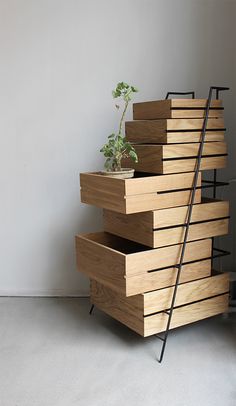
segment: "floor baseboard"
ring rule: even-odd
[[[79,290],[67,290],[69,291],[62,289],[49,289],[47,290],[0,290],[0,297],[86,297],[84,298],[89,297],[89,295],[87,291]]]

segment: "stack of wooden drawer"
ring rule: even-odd
[[[91,302],[99,308],[143,336],[153,335],[165,330],[168,316],[166,312],[170,307],[177,271],[176,265],[179,261],[183,242],[186,219],[192,188],[206,101],[202,99],[176,99],[134,104],[134,121],[126,122],[126,137],[134,144],[140,160],[136,165],[126,161],[125,165],[136,168],[135,177],[131,179],[117,179],[96,173],[85,173],[80,176],[82,202],[104,208],[104,232],[76,236],[76,243],[78,270],[88,275],[91,281]],[[229,202],[201,197],[201,189],[197,188],[182,270],[170,327],[173,328],[225,312],[228,306],[229,279],[227,274],[214,273],[211,268],[212,237],[228,234]],[[226,146],[224,140],[224,128],[222,104],[220,100],[212,100],[202,161],[201,170],[221,168],[226,165]],[[198,186],[201,186],[201,172],[198,178]]]

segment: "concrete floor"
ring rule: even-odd
[[[144,339],[96,309],[92,316],[88,316],[89,304],[88,299],[29,298],[0,298],[0,406],[121,406],[236,406],[236,323],[235,314],[228,317],[220,316],[177,329],[170,333],[166,354],[163,364],[157,363],[155,359],[161,344],[155,337]]]

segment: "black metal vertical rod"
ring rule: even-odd
[[[166,345],[168,335],[172,318],[173,310],[175,302],[181,272],[185,253],[186,245],[188,237],[190,221],[191,221],[192,212],[196,191],[198,178],[203,150],[205,138],[208,119],[210,107],[212,96],[213,87],[210,87],[207,102],[205,114],[203,124],[202,131],[202,135],[197,158],[196,167],[194,174],[193,184],[193,188],[188,209],[187,219],[185,227],[184,239],[181,252],[179,264],[177,267],[178,268],[176,280],[170,308],[168,320],[165,333],[161,351],[159,360],[160,364],[162,361]]]
[[[216,198],[216,189],[217,175],[217,171],[218,170],[214,169],[214,177],[213,182],[214,180],[213,194],[213,198]]]
[[[92,304],[90,309],[89,314],[91,315],[94,309],[94,304]]]
[[[216,196],[216,192],[217,186],[216,188],[217,176],[217,171],[218,170],[214,169],[213,186],[214,184],[213,189],[213,197],[215,200]],[[212,250],[214,246],[214,237],[212,237]],[[212,256],[211,263],[211,267],[213,270],[213,260],[214,260]]]
[[[213,182],[214,185],[213,190],[213,198],[216,199],[216,194],[217,186],[216,188],[217,176],[217,171],[218,170],[214,169]],[[219,99],[219,95],[220,89],[216,89],[216,97],[217,101]],[[214,259],[212,256],[211,263],[211,267],[213,268]],[[214,237],[212,237],[212,250],[214,246]],[[226,90],[225,88],[224,90]]]
[[[214,169],[214,183],[213,194],[213,198],[216,198],[216,189],[217,175],[217,171],[218,170]],[[220,89],[217,88],[216,91],[216,97],[217,101],[219,99],[219,95]],[[214,239],[211,240],[214,241]]]

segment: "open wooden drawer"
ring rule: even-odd
[[[103,232],[76,236],[76,250],[78,270],[84,273],[93,279],[111,288],[115,291],[127,296],[172,285],[175,283],[176,273],[174,266],[178,263],[180,256],[182,244],[156,249],[151,249],[147,247],[125,239]],[[185,263],[180,280],[183,282],[209,276],[210,272],[210,260],[212,249],[212,243],[211,239],[206,239],[187,243],[185,254]]]
[[[100,309],[138,333],[144,337],[159,333],[165,330],[168,318],[168,315],[162,311],[169,309],[173,292],[173,287],[146,293],[130,297],[123,296],[95,281],[91,279],[91,302]],[[227,311],[229,294],[229,281],[228,274],[221,274],[182,284],[178,288],[175,305],[171,322],[170,329],[174,328],[216,315]]]
[[[172,99],[152,101],[133,103],[133,116],[134,120],[149,120],[169,118],[203,118],[205,114],[205,111],[207,103],[207,99],[181,99],[176,98]],[[214,99],[211,103],[209,113],[209,118],[223,118],[223,113],[222,100]]]
[[[183,242],[185,227],[182,225],[186,222],[188,206],[177,207],[127,215],[107,210],[104,210],[104,230],[108,232],[137,242],[155,248]],[[203,198],[201,203],[193,206],[191,223],[188,236],[188,241],[218,236],[223,235],[228,233],[229,202],[207,198]]]
[[[151,210],[184,205],[188,204],[190,199],[190,188],[192,188],[194,176],[193,172],[188,173],[184,173],[169,175],[159,175],[153,176],[149,174],[145,174],[135,173],[135,177],[131,179],[116,179],[108,176],[104,176],[98,173],[84,173],[80,174],[81,195],[81,202],[112,210],[118,212],[127,214],[147,211]],[[195,197],[195,203],[199,203],[201,199],[201,190],[197,189]],[[201,186],[201,173],[199,173],[197,186]]]
[[[200,142],[203,123],[203,119],[162,119],[158,120],[145,120],[129,121],[125,123],[125,131],[127,140],[133,143],[142,144],[158,144],[181,143],[191,143]],[[205,141],[224,141],[224,132],[225,130],[223,118],[209,118],[207,126]]]
[[[138,171],[143,172],[147,172],[157,174],[165,174],[187,172],[194,171],[196,166],[196,159],[199,149],[199,143],[191,143],[187,144],[148,145],[146,144],[140,145],[134,145],[136,151],[138,156],[138,161],[136,164],[129,158],[123,160],[123,166],[133,168]],[[226,166],[227,147],[225,142],[208,142],[204,144],[203,153],[201,161],[200,170],[208,170],[222,168]]]

